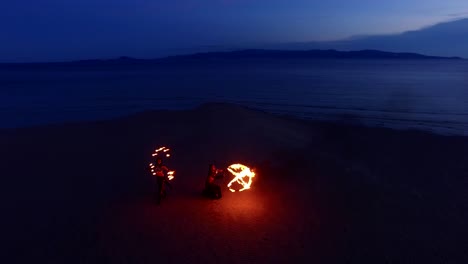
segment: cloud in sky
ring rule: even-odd
[[[451,13],[447,15],[448,17],[459,18],[468,17],[468,11],[464,12]]]
[[[164,55],[167,50],[187,49],[194,46],[209,45],[244,45],[260,43],[288,42],[339,39],[355,35],[393,33],[416,29],[449,19],[448,14],[460,16],[468,9],[468,1],[464,0],[443,1],[439,0],[400,0],[386,1],[364,0],[330,0],[324,1],[302,0],[109,0],[17,0],[15,1],[1,1],[0,6],[0,61],[29,60],[55,60],[120,56],[151,57]]]

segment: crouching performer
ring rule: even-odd
[[[204,195],[212,199],[219,199],[222,197],[221,188],[218,184],[214,183],[216,179],[220,179],[224,177],[222,169],[217,169],[214,164],[210,164],[207,178],[205,182],[205,188],[203,191],[203,195]]]

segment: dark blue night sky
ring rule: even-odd
[[[468,15],[468,0],[428,0],[424,1],[412,0],[379,1],[371,0],[332,0],[322,1],[300,0],[168,0],[82,0],[78,1],[62,0],[16,0],[0,2],[0,62],[49,61],[130,56],[144,58],[156,57],[188,51],[193,48],[202,47],[214,50],[221,47],[245,47],[270,43],[282,43],[340,39],[355,35],[396,33],[416,29],[443,21]]]

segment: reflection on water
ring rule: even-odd
[[[110,118],[149,109],[181,109],[194,107],[204,102],[217,101],[239,103],[281,114],[288,114],[310,119],[329,120],[399,128],[418,128],[446,134],[468,134],[468,62],[448,60],[265,60],[220,61],[143,66],[70,68],[0,69],[0,127],[12,127],[54,122]]]

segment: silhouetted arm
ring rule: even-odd
[[[219,179],[224,177],[224,174],[222,169],[217,169],[216,174],[216,178]]]

